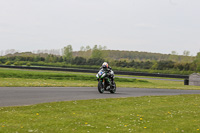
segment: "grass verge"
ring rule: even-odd
[[[0,87],[97,87],[97,81],[95,75],[96,74],[80,73],[67,72],[47,71],[35,71],[16,69],[9,69],[1,68],[0,71]],[[200,86],[190,86],[184,85],[183,81],[173,81],[161,80],[145,79],[124,78],[115,78],[116,83],[117,87],[140,88],[150,88],[171,89],[185,89],[190,90],[188,89],[196,90],[200,90]]]
[[[0,132],[8,133],[13,132],[35,132],[52,133],[59,132],[64,133],[68,132],[83,133],[93,132],[106,133],[106,132],[113,133],[136,132],[150,133],[161,132],[159,133],[168,132],[200,132],[200,95],[180,95],[178,96],[151,96],[128,98],[106,99],[82,100],[78,101],[74,101],[60,102],[40,104],[28,106],[16,107],[1,107],[0,110],[1,117],[0,118]]]
[[[96,81],[96,77],[94,73],[94,75],[83,74],[85,73],[80,74],[64,72],[46,71],[26,71],[18,69],[0,69],[0,78],[14,78],[31,79],[45,79],[62,80],[73,80],[92,81]],[[115,78],[115,81],[118,82],[148,82],[144,80],[140,80],[128,78]]]
[[[31,79],[13,78],[0,78],[0,87],[97,87],[97,81],[93,81],[71,80],[62,80],[44,79]],[[117,86],[117,87],[128,88],[149,88],[168,89],[175,89],[194,90],[200,90],[200,86],[189,86],[183,85],[183,82],[172,81],[154,80],[146,80],[149,82],[116,82]]]

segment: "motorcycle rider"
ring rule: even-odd
[[[104,62],[100,68],[100,69],[104,69],[102,70],[106,71],[108,78],[111,79],[111,83],[113,86],[114,76],[114,72],[113,72],[111,67],[109,66],[107,62]]]

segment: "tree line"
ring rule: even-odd
[[[44,66],[51,63],[53,66],[53,64],[59,66],[58,64],[66,64],[77,65],[100,66],[104,61],[108,62],[111,67],[132,68],[138,69],[161,70],[168,70],[189,71],[193,71],[200,72],[200,53],[198,53],[196,57],[172,55],[156,54],[144,52],[121,51],[111,50],[107,50],[106,47],[99,46],[95,45],[92,49],[88,46],[84,47],[81,47],[81,50],[77,52],[74,52],[72,47],[73,46],[69,45],[65,47],[64,47],[62,51],[63,55],[47,54],[48,53],[38,54],[30,52],[18,53],[10,54],[3,56],[0,57],[0,64],[11,65],[44,65]],[[148,56],[148,58],[144,57]]]

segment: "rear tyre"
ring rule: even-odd
[[[98,89],[99,93],[103,93],[104,91],[104,89],[101,81],[99,81],[98,85]]]
[[[114,81],[112,88],[111,87],[110,93],[115,93],[116,91],[116,85]]]

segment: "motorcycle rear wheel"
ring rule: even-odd
[[[101,81],[99,81],[98,84],[98,89],[99,93],[103,93],[104,91],[104,89]]]

